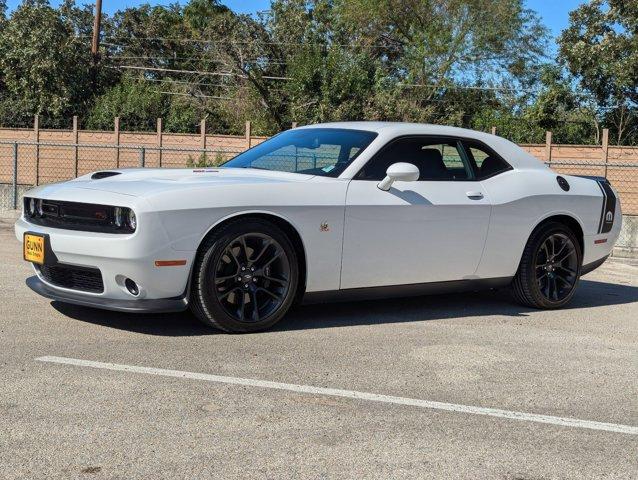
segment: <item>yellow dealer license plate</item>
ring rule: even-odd
[[[35,263],[44,264],[45,258],[45,239],[43,236],[27,233],[24,234],[23,249],[24,260]]]

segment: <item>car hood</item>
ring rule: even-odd
[[[108,192],[141,197],[154,194],[163,191],[209,186],[218,186],[304,182],[312,178],[312,175],[242,168],[237,169],[232,168],[159,169],[142,168],[138,169],[118,169],[96,172],[82,176],[70,181],[42,187],[50,192],[59,188],[75,188]]]

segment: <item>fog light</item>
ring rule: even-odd
[[[134,281],[129,278],[127,278],[124,283],[125,283],[125,286],[131,295],[137,296],[139,293],[139,289],[137,285]]]

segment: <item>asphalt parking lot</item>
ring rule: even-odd
[[[517,306],[506,291],[299,307],[272,332],[231,336],[204,329],[189,314],[133,316],[53,303],[30,292],[23,282],[31,273],[14,238],[11,218],[0,216],[0,478],[488,478],[529,480],[557,478],[638,478],[638,267],[611,261],[584,278],[570,308],[559,311],[535,311]]]

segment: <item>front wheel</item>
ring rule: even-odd
[[[560,308],[570,301],[574,293],[579,280],[581,270],[582,256],[580,245],[572,230],[559,222],[548,222],[535,230],[530,237],[525,247],[519,267],[512,284],[514,294],[518,301],[527,306],[546,309]]]
[[[293,303],[298,285],[299,271],[296,253],[294,248],[284,232],[272,223],[258,219],[243,219],[229,223],[208,237],[200,249],[193,270],[191,308],[199,320],[208,325],[229,332],[252,332],[269,328],[282,318]]]

